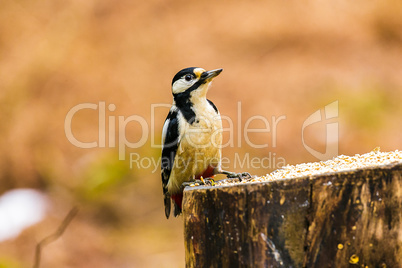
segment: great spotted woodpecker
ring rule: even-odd
[[[162,139],[162,154],[161,169],[165,211],[166,218],[169,218],[172,198],[174,205],[174,216],[180,215],[182,208],[182,204],[184,184],[200,179],[212,177],[217,174],[226,174],[228,178],[240,178],[246,176],[251,176],[247,173],[235,173],[221,170],[222,123],[220,114],[213,102],[207,99],[206,95],[213,79],[221,73],[223,69],[219,69],[208,71],[201,68],[191,67],[180,71],[173,77],[172,84],[173,103],[163,126]]]

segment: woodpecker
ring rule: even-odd
[[[247,173],[235,173],[222,170],[221,165],[222,123],[220,114],[214,103],[206,98],[207,93],[213,79],[221,73],[224,69],[217,69],[209,71],[196,67],[190,67],[180,71],[173,77],[171,90],[173,95],[173,102],[164,124],[162,134],[162,147],[161,170],[162,183],[166,218],[170,216],[172,199],[174,206],[174,216],[180,215],[182,208],[183,190],[186,183],[205,178],[210,178],[217,174],[225,174],[229,178],[241,178],[245,176],[251,176]]]

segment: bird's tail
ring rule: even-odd
[[[164,197],[165,213],[167,219],[169,218],[171,209],[171,200],[169,196],[170,195],[165,194]]]

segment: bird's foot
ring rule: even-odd
[[[199,186],[201,181],[191,181],[187,182],[183,182],[181,186],[182,189],[184,189],[184,188],[189,186],[190,187]]]
[[[183,189],[187,186],[193,187],[202,185],[209,186],[214,186],[215,184],[215,182],[213,178],[205,178],[205,179],[201,176],[199,181],[198,179],[193,181],[188,182],[184,182],[182,183],[182,187]]]
[[[244,179],[249,179],[253,177],[247,172],[239,173],[238,173],[226,171],[222,171],[222,174],[226,175],[228,179],[239,179],[239,181],[242,181]]]

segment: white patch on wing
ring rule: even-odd
[[[165,122],[163,126],[162,133],[162,137],[161,141],[162,145],[162,149],[164,148],[166,137],[168,131],[169,125],[171,120],[168,117]],[[169,111],[169,113],[173,112],[177,112],[178,121],[179,127],[179,133],[180,131],[180,121],[183,121],[184,119],[181,115],[180,117],[180,112],[177,107],[176,108],[174,101],[171,108]],[[178,142],[180,142],[180,138],[179,136]]]
[[[167,131],[170,121],[170,119],[167,119],[164,124],[163,126],[162,135],[162,139],[161,144],[162,142],[162,148],[163,148],[165,144],[166,134],[167,136]]]

